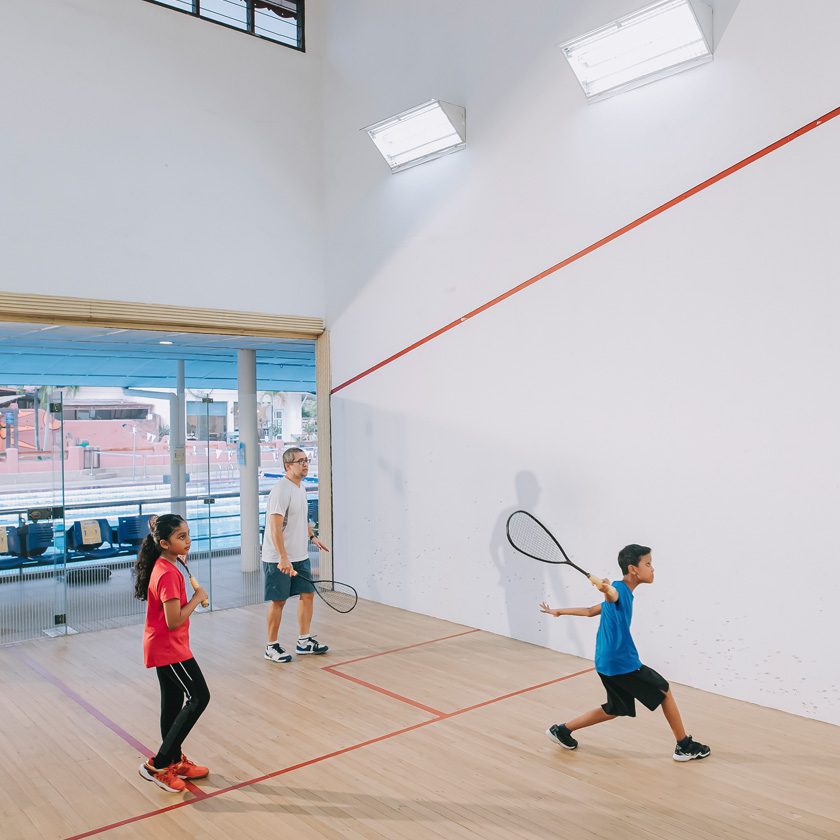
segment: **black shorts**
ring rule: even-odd
[[[623,674],[609,676],[599,673],[599,676],[607,691],[607,701],[601,707],[607,715],[636,717],[635,700],[639,700],[647,708],[652,711],[659,707],[669,689],[669,684],[662,676],[649,667],[642,665],[638,670]]]
[[[279,570],[276,563],[263,562],[264,576],[264,596],[266,601],[284,601],[293,596],[305,593],[314,593],[314,587],[309,581],[297,576],[286,574]],[[292,563],[293,570],[311,579],[311,568],[309,559]]]

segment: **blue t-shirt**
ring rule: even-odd
[[[622,579],[611,583],[618,593],[618,601],[614,603],[605,600],[602,605],[600,622],[596,640],[595,663],[596,671],[607,676],[629,673],[638,670],[642,665],[630,633],[634,595]]]

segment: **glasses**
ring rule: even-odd
[[[309,458],[300,458],[292,462],[294,464],[309,464],[310,460]]]

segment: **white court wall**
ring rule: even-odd
[[[835,243],[840,174],[840,117],[701,193],[611,244],[335,394],[333,408],[336,575],[354,582],[366,597],[585,656],[592,656],[597,620],[542,617],[536,605],[545,596],[557,607],[597,603],[592,587],[572,570],[548,568],[515,556],[504,541],[504,517],[518,506],[532,510],[552,527],[578,562],[596,573],[617,575],[616,550],[630,541],[653,546],[657,582],[637,590],[634,634],[643,660],[675,681],[840,725],[840,682],[834,613],[840,473],[840,398],[837,391],[840,256]],[[556,44],[637,4],[593,0],[588,3],[430,0],[420,6],[374,0],[328,2],[325,83],[328,320],[331,328],[334,386],[837,106],[839,5],[831,0],[717,2],[716,57],[712,64],[595,105],[587,105]],[[357,128],[434,96],[467,106],[468,150],[393,176]]]
[[[4,125],[0,138],[0,286],[3,290],[313,316],[324,315],[321,149],[321,88],[320,1],[307,2],[308,41],[306,54],[138,0],[6,0],[0,4],[0,79]]]

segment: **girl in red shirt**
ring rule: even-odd
[[[150,534],[143,540],[135,567],[135,594],[138,599],[147,601],[147,607],[143,648],[146,667],[156,669],[161,691],[161,727],[162,743],[157,754],[142,764],[138,772],[142,777],[171,792],[180,792],[186,788],[186,780],[202,779],[209,774],[209,769],[195,764],[186,758],[182,751],[182,743],[208,704],[210,695],[201,671],[189,648],[189,616],[208,595],[200,585],[188,601],[183,577],[177,564],[178,557],[187,555],[190,549],[189,527],[182,517],[172,514],[150,517]]]

